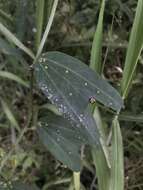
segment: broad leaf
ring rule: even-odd
[[[110,108],[116,111],[120,110],[123,105],[122,99],[116,90],[104,80],[96,73],[87,66],[77,59],[63,53],[57,52],[49,52],[45,54],[40,58],[39,58],[38,62],[35,66],[36,70],[36,76],[39,86],[42,90],[48,97],[53,103],[59,102],[62,103],[64,99],[66,109],[72,110],[77,113],[82,112],[86,109],[89,102],[90,97],[94,97],[98,101]]]
[[[82,131],[80,130],[83,128],[77,127],[73,127],[69,122],[69,121],[59,116],[52,114],[48,113],[47,116],[40,119],[39,126],[37,130],[40,139],[48,150],[60,161],[66,165],[70,168],[75,171],[79,171],[80,169],[81,160],[80,155],[80,149],[82,145],[83,144],[87,144],[86,137]]]
[[[92,115],[88,109],[88,105],[92,96],[98,101],[107,106],[115,110],[120,110],[123,104],[122,100],[117,91],[113,88],[104,80],[87,66],[77,59],[62,53],[58,52],[48,52],[41,57],[35,65],[35,73],[37,82],[39,87],[51,102],[58,107],[60,112],[61,112],[72,121],[78,123],[80,122],[84,126],[86,131],[90,134],[91,138],[89,138],[90,143],[95,142],[93,143],[99,144],[99,136],[97,130],[96,124]]]

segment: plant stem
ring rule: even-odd
[[[45,43],[51,28],[55,14],[58,3],[59,0],[55,0],[53,4],[53,5],[49,19],[47,26],[42,39],[39,47],[38,50],[36,57],[36,61],[37,59],[40,55],[41,54],[44,47],[44,45]]]

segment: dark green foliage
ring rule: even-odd
[[[75,171],[80,171],[81,159],[80,153],[82,145],[87,144],[86,136],[87,135],[83,133],[82,128],[80,125],[77,129],[77,127],[70,124],[68,120],[65,119],[60,116],[57,116],[49,113],[46,117],[40,119],[39,124],[37,131],[39,135],[41,141],[46,147],[55,157],[66,165],[70,168]]]
[[[44,90],[40,90],[35,83],[30,66],[33,62],[28,56],[35,59],[32,53],[24,54],[22,44],[15,44],[16,41],[6,37],[5,32],[0,34],[0,96],[7,104],[16,121],[19,125],[20,130],[15,129],[6,114],[7,110],[0,105],[0,167],[2,166],[1,174],[0,183],[9,189],[0,186],[0,190],[9,190],[13,181],[20,180],[23,184],[14,182],[12,190],[39,190],[36,186],[43,190],[61,190],[74,189],[73,176],[73,172],[56,160],[58,160],[62,162],[74,171],[81,171],[81,181],[77,178],[77,184],[81,183],[81,189],[99,189],[96,182],[100,183],[100,179],[95,181],[95,177],[100,170],[101,182],[107,190],[106,180],[106,176],[110,178],[110,171],[109,167],[111,163],[106,163],[107,161],[111,162],[107,154],[105,159],[94,158],[94,164],[91,154],[91,145],[96,145],[93,150],[103,154],[105,154],[111,151],[111,143],[110,134],[108,140],[109,146],[105,146],[104,152],[100,145],[99,132],[96,125],[103,124],[106,135],[109,131],[113,115],[107,111],[116,112],[122,107],[122,101],[119,97],[117,92],[104,80],[100,77],[98,81],[102,81],[98,87],[104,91],[104,86],[106,94],[97,92],[96,74],[87,67],[90,61],[90,52],[94,33],[97,27],[98,18],[101,5],[101,1],[97,0],[64,0],[59,2],[54,21],[48,39],[45,43],[44,52],[52,50],[61,51],[73,56],[64,55],[64,59],[61,59],[61,53],[53,52],[48,52],[39,58],[40,64],[36,62],[35,68],[44,69],[43,79],[48,72],[49,77],[46,78],[46,84],[48,89],[52,89],[52,93],[48,94]],[[142,189],[143,165],[142,161],[143,139],[143,118],[142,114],[143,106],[143,95],[142,91],[143,87],[143,79],[142,75],[143,67],[142,55],[139,60],[138,69],[134,76],[133,85],[125,104],[125,110],[119,114],[119,118],[124,142],[125,172],[125,189]],[[102,75],[115,86],[119,85],[122,77],[126,50],[138,0],[111,0],[106,2],[106,8],[104,14],[103,48],[102,49],[103,55],[101,60],[104,66]],[[33,51],[35,54],[38,47],[35,46],[36,31],[36,16],[37,0],[0,0],[0,22],[28,48],[25,52]],[[45,1],[42,33],[44,31],[51,11],[53,0],[43,0]],[[96,124],[89,110],[91,106],[95,106],[98,101],[99,109],[103,123],[96,116]],[[60,116],[54,115],[50,111],[56,107],[60,110]],[[26,81],[31,82],[31,88],[26,88],[20,84]],[[51,95],[58,98],[59,102],[52,101]],[[108,95],[113,91],[114,97],[108,97]],[[117,99],[109,106],[111,99]],[[84,63],[74,58],[73,57],[79,57]],[[120,153],[115,155],[119,161]],[[79,78],[73,71],[78,71]],[[56,84],[56,89],[52,82],[53,80]],[[48,102],[47,95],[52,104]],[[46,57],[46,62],[41,64]],[[88,85],[91,80],[93,85]],[[45,70],[43,66],[49,66]],[[65,72],[70,69],[73,72]],[[103,106],[110,108],[105,110]],[[115,160],[115,165],[119,164]],[[102,173],[106,175],[102,178]],[[118,184],[118,189],[122,186]],[[107,140],[105,136],[105,145]],[[119,166],[119,170],[123,169]],[[75,68],[69,68],[71,66]]]
[[[89,98],[94,97],[98,101],[104,105],[118,112],[123,106],[122,100],[117,91],[113,88],[104,80],[96,73],[87,66],[77,59],[63,53],[57,52],[49,52],[40,57],[38,62],[35,66],[36,74],[36,78],[39,86],[48,98],[55,104],[59,106],[60,103],[65,103],[66,108],[64,109],[69,109],[76,114],[81,114],[87,107],[89,103]],[[63,98],[66,98],[67,101],[64,101]],[[56,101],[56,97],[57,99],[62,98]]]
[[[122,99],[121,98],[115,89],[114,89],[104,80],[96,73],[83,63],[77,59],[65,54],[58,52],[48,52],[40,57],[38,62],[35,66],[35,74],[37,82],[39,87],[50,101],[57,106],[60,112],[71,122],[71,126],[75,128],[75,136],[76,135],[78,128],[82,131],[87,138],[86,144],[100,144],[100,138],[99,133],[97,129],[96,124],[91,113],[88,108],[88,106],[90,103],[90,98],[93,97],[98,101],[104,105],[109,107],[117,111],[119,111],[123,105]],[[50,129],[48,127],[46,131],[41,128],[39,131],[41,135],[40,136],[43,140],[45,145],[56,155],[58,159],[64,162],[64,164],[69,165],[72,169],[76,168],[77,171],[77,166],[74,167],[70,162],[75,163],[75,157],[77,153],[73,149],[73,155],[70,160],[62,156],[61,151],[59,153],[59,147],[51,147],[53,141],[57,141],[58,135],[54,137],[56,128],[55,130],[54,127]],[[69,149],[67,153],[65,146],[64,148],[62,144],[62,151],[65,151],[69,158],[69,154],[70,150]],[[62,126],[65,126],[64,119]],[[66,138],[62,132],[61,133],[65,139]],[[50,123],[47,121],[48,125]],[[78,161],[76,164],[78,165]],[[69,143],[72,144],[72,142]]]

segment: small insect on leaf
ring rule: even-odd
[[[95,97],[90,97],[89,100],[90,103],[93,104],[96,102],[96,101]]]

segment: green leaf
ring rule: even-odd
[[[20,130],[20,128],[18,123],[15,117],[9,107],[7,103],[0,97],[0,102],[2,106],[4,112],[12,126],[15,127],[19,132]]]
[[[40,57],[38,61],[35,65],[35,73],[37,82],[39,87],[51,102],[58,107],[59,111],[63,113],[65,117],[69,118],[70,120],[76,122],[78,126],[79,121],[85,127],[84,129],[89,133],[91,137],[89,139],[90,143],[94,143],[98,144],[99,140],[99,134],[97,129],[96,124],[92,115],[88,108],[89,100],[92,96],[103,104],[115,110],[120,110],[123,104],[122,100],[117,91],[113,88],[104,80],[87,66],[77,59],[62,53],[58,52],[49,52]]]
[[[111,160],[112,164],[111,169],[111,177],[110,190],[124,190],[124,169],[123,152],[123,145],[121,131],[119,124],[118,119],[116,116],[114,120],[113,119],[112,130],[113,137],[112,142],[112,153]]]
[[[90,66],[93,70],[95,70],[99,73],[101,73],[101,61],[102,47],[103,31],[103,20],[104,12],[105,4],[105,0],[102,0],[102,1],[99,17],[97,26],[92,45],[91,55]]]
[[[126,98],[127,94],[128,96],[129,89],[131,85],[135,71],[141,51],[143,47],[143,2],[142,0],[138,0],[138,4],[135,17],[134,22],[132,29],[129,43],[126,57],[124,70],[123,74],[122,85],[122,90],[123,98]]]
[[[24,41],[25,36],[27,28],[27,17],[24,15],[28,15],[28,11],[29,11],[28,9],[29,5],[28,0],[20,0],[16,2],[16,12],[15,16],[16,20],[15,20],[16,36],[22,41]]]
[[[11,15],[10,15],[4,11],[0,9],[0,16],[11,23],[13,23],[13,19]]]
[[[81,160],[80,155],[80,149],[82,144],[87,144],[86,139],[80,128],[81,127],[77,128],[71,125],[68,120],[65,119],[60,116],[57,116],[49,113],[46,117],[43,117],[40,119],[39,126],[37,129],[38,134],[40,138],[40,139],[48,150],[60,161],[66,165],[74,171],[80,171]]]
[[[75,190],[80,190],[81,189],[80,186],[81,186],[80,183],[80,172],[74,172],[73,175],[74,184]]]
[[[37,0],[37,12],[36,10],[37,14],[36,21],[37,26],[36,39],[36,48],[38,49],[41,39],[43,28],[44,14],[45,0]]]
[[[28,88],[29,88],[29,86],[28,82],[25,81],[19,77],[12,73],[5,71],[0,71],[0,77],[1,77],[12,80]]]
[[[90,102],[89,100],[92,96],[98,101],[108,107],[114,110],[119,111],[123,105],[122,99],[121,98],[117,91],[104,80],[95,72],[93,71],[86,65],[77,59],[63,53],[57,52],[49,52],[40,57],[35,67],[35,71],[37,81],[39,86],[43,92],[52,102],[58,106],[61,104],[65,104],[65,109],[75,114],[82,114],[83,110],[85,110]]]
[[[8,40],[18,47],[31,57],[33,59],[35,59],[35,57],[33,53],[32,54],[31,50],[26,47],[20,40],[16,38],[16,36],[9,31],[1,22],[0,25],[0,33],[6,37],[7,39]]]
[[[11,45],[1,38],[0,39],[0,52],[1,52],[7,55],[11,55],[16,56],[20,58],[21,56],[19,51],[15,48],[11,46]]]
[[[98,107],[97,106],[94,110],[93,116],[96,121],[97,126],[99,129],[100,135],[100,139],[102,142],[102,149],[98,149],[93,147],[92,150],[92,155],[94,164],[96,168],[96,173],[98,180],[98,184],[99,190],[109,190],[110,178],[110,168],[111,166],[109,156],[109,150],[107,146],[106,145],[107,140],[105,131],[104,126],[104,124],[100,115],[100,113],[98,109]]]

